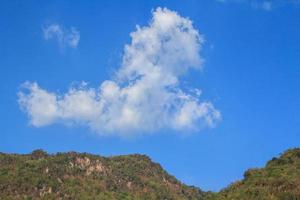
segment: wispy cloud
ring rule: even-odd
[[[76,48],[77,48],[78,45],[80,40],[80,34],[78,30],[76,28],[72,27],[68,29],[63,27],[62,25],[56,24],[52,24],[45,27],[43,27],[43,33],[44,39],[49,40],[53,40],[57,41],[57,42],[61,48],[67,47]]]
[[[272,10],[274,6],[273,2],[269,1],[261,1],[263,2],[259,1],[260,2],[256,1],[253,1],[251,4],[252,8],[265,10],[266,11],[270,11]]]
[[[286,5],[299,5],[300,3],[300,1],[298,0],[216,0],[217,2],[224,3],[241,3],[249,5],[249,7],[253,8],[254,9],[258,9],[268,11],[274,10],[272,9],[279,7]]]
[[[263,5],[261,5],[264,10],[271,10],[273,6],[272,2],[268,1],[266,1],[261,4]]]
[[[102,83],[99,88],[89,88],[85,82],[77,87],[72,87],[66,94],[57,94],[44,90],[36,83],[25,82],[22,90],[18,93],[20,106],[29,116],[31,125],[38,127],[56,123],[68,123],[85,125],[102,135],[116,134],[122,136],[133,134],[154,132],[163,129],[171,129],[181,132],[196,130],[206,127],[213,127],[221,119],[221,115],[211,102],[201,100],[201,90],[195,88],[186,90],[181,87],[179,77],[191,69],[202,69],[202,59],[199,53],[204,42],[203,38],[193,26],[192,21],[181,16],[177,13],[164,8],[158,8],[152,12],[153,16],[148,26],[140,27],[130,34],[132,43],[125,45],[122,64],[116,74],[114,80],[107,80]]]

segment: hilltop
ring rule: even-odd
[[[24,155],[10,154],[0,154],[0,199],[104,199],[187,199],[202,199],[204,193],[194,187],[190,187],[180,182],[172,176],[167,173],[159,164],[152,162],[150,158],[144,155],[138,155],[138,154],[122,156],[105,157],[84,153],[79,153],[73,152],[50,155],[41,150],[37,150],[29,154]]]
[[[296,148],[285,151],[280,157],[275,157],[268,162],[264,168],[256,168],[247,170],[244,174],[244,179],[236,182],[232,184],[218,193],[206,199],[211,200],[300,200],[300,148]]]

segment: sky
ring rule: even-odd
[[[204,190],[216,191],[243,177],[243,172],[249,168],[263,167],[266,161],[287,149],[300,146],[300,120],[297,116],[300,110],[300,93],[298,88],[300,84],[300,2],[296,0],[241,0],[131,1],[12,1],[0,2],[0,113],[0,151],[8,153],[28,153],[36,149],[43,149],[50,153],[71,151],[86,152],[107,156],[136,153],[147,154],[154,161],[159,163],[170,173],[186,184],[197,186]]]

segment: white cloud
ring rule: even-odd
[[[42,89],[35,83],[25,83],[19,94],[19,103],[21,107],[29,116],[31,124],[38,127],[58,122],[85,125],[102,135],[117,134],[121,136],[140,133],[149,133],[164,129],[172,129],[182,133],[191,130],[198,130],[204,127],[213,127],[221,117],[220,111],[216,110],[211,102],[205,101],[200,101],[201,90],[195,88],[185,92],[180,86],[179,77],[191,68],[202,69],[202,59],[199,54],[204,41],[203,38],[193,26],[190,20],[182,17],[176,13],[165,8],[158,8],[152,13],[153,16],[148,26],[141,27],[137,26],[137,30],[131,33],[131,43],[125,46],[122,64],[114,80],[106,80],[97,88],[90,88],[84,83],[78,87],[72,87],[66,94],[55,94]]]
[[[23,84],[23,87],[26,88],[30,89],[30,93],[28,94],[21,92],[19,94],[19,103],[30,116],[32,125],[37,126],[37,127],[49,124],[53,122],[58,115],[57,114],[57,98],[55,94],[47,92],[47,91],[40,89],[36,83],[32,84],[27,82],[28,83]]]
[[[80,34],[78,30],[76,28],[72,27],[69,29],[67,29],[62,26],[58,24],[52,24],[43,28],[43,30],[44,38],[47,40],[53,39],[57,41],[60,47],[62,48],[67,46],[73,48],[77,48],[78,45],[80,40]]]

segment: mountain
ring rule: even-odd
[[[37,150],[29,154],[24,155],[0,153],[0,199],[93,199],[112,199],[121,200],[138,199],[142,200],[149,199],[172,199],[177,200],[189,199],[191,200],[203,198],[204,193],[195,187],[190,187],[183,184],[170,175],[158,164],[151,161],[147,156],[138,154],[132,155],[108,157],[104,157],[83,153],[70,152],[68,153],[58,153],[54,155],[50,155],[41,150]]]
[[[204,192],[194,187],[185,185],[169,174],[158,164],[151,161],[149,157],[137,154],[122,156],[104,157],[83,153],[70,152],[66,153],[59,153],[51,155],[41,150],[37,150],[29,154],[21,155],[0,153],[0,199],[74,199],[127,200],[131,199],[138,200],[197,200],[300,200],[300,148],[295,148],[284,152],[280,157],[274,158],[268,162],[264,168],[256,169],[251,169],[245,172],[244,179],[236,182],[217,193],[208,192]]]

